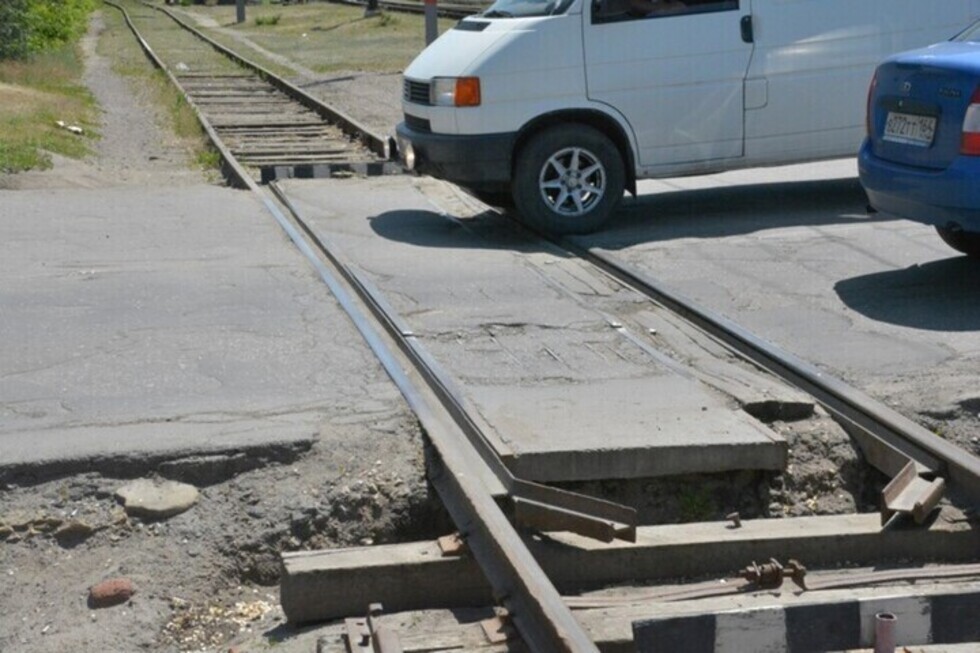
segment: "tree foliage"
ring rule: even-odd
[[[75,39],[83,33],[86,27],[88,17],[94,6],[94,0],[0,0],[0,59],[23,59],[32,54],[58,47]]]

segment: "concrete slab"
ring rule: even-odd
[[[482,417],[488,435],[517,474],[528,479],[554,481],[638,477],[745,469],[780,469],[785,463],[785,443],[778,435],[741,412],[732,399],[653,356],[617,330],[595,300],[599,297],[610,310],[635,310],[648,304],[577,262],[551,250],[527,250],[534,246],[494,215],[460,221],[429,200],[425,180],[401,177],[384,179],[292,181],[283,186],[319,235],[334,245],[381,290],[409,324],[420,342],[458,382]]]
[[[0,478],[41,469],[56,473],[220,451],[308,448],[319,432],[326,415],[343,407],[356,372],[369,360],[365,347],[322,285],[251,194],[201,184],[176,190],[139,188],[0,192],[0,389]]]
[[[589,478],[639,478],[731,469],[735,466],[771,468],[780,463],[777,437],[745,413],[722,405],[699,382],[668,372],[652,373],[642,378],[601,380],[569,385],[556,392],[554,386],[466,386],[469,393],[497,435],[509,448],[508,464],[519,476],[549,481]]]

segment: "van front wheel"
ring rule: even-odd
[[[625,171],[621,155],[614,143],[604,134],[589,126],[577,124],[567,124],[550,128],[533,137],[519,153],[516,164],[514,184],[514,199],[522,219],[529,224],[549,232],[561,234],[582,234],[594,231],[606,222],[622,197],[625,184]]]

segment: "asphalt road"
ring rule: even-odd
[[[582,239],[591,245],[604,248],[712,310],[725,315],[764,338],[852,383],[914,417],[955,421],[961,442],[975,445],[980,426],[980,264],[947,247],[930,226],[865,212],[865,198],[856,177],[855,162],[850,159],[804,165],[741,171],[709,176],[641,182],[639,198],[628,201],[609,230]]]
[[[173,189],[129,188],[7,192],[0,195],[0,412],[0,474],[21,468],[56,467],[59,473],[105,467],[105,461],[126,462],[216,452],[310,447],[328,415],[349,410],[362,386],[376,382],[381,374],[357,333],[317,277],[252,194],[204,184]]]
[[[366,350],[303,262],[249,195],[202,185],[177,194],[146,189],[7,193],[0,209],[0,271],[6,279],[0,295],[0,453],[5,465],[241,447],[313,439],[326,406],[345,407],[345,385],[368,360]],[[641,196],[627,201],[609,229],[581,240],[609,250],[695,300],[912,415],[951,420],[967,444],[980,432],[980,287],[976,264],[946,247],[929,227],[867,213],[850,160],[641,183]],[[318,207],[316,192],[306,193],[315,214],[344,213],[328,229],[340,226],[349,238],[368,243],[357,254],[383,279],[410,268],[392,291],[414,320],[441,334],[431,346],[452,349],[457,325],[499,325],[489,341],[475,336],[466,354],[451,361],[474,386],[501,387],[494,366],[519,387],[537,367],[545,384],[575,368],[596,372],[588,361],[534,354],[535,364],[513,364],[509,307],[525,306],[524,324],[565,327],[580,354],[602,339],[600,325],[541,285],[538,299],[527,303],[519,295],[541,276],[519,262],[496,291],[467,280],[469,263],[486,269],[495,252],[484,252],[452,221],[426,219],[437,233],[409,224],[390,207],[417,205],[416,191],[393,179],[384,190],[326,196]],[[511,263],[520,255],[550,266],[510,236],[492,235]],[[441,277],[460,275],[434,311],[424,311]],[[599,381],[636,376],[622,360],[619,371],[596,374]],[[410,247],[394,258],[380,243],[404,240]]]

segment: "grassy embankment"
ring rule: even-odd
[[[90,93],[79,81],[83,67],[77,43],[85,28],[94,0],[1,0],[0,5],[0,172],[13,172],[50,166],[49,151],[71,157],[82,157],[88,152],[97,120],[97,107]],[[57,121],[81,127],[85,134],[80,136],[58,126]]]
[[[99,120],[97,102],[81,82],[84,65],[79,42],[87,23],[91,10],[102,8],[106,26],[97,47],[101,54],[112,58],[114,71],[130,78],[135,88],[149,91],[151,104],[167,108],[167,118],[175,134],[185,142],[194,159],[204,168],[216,167],[218,156],[208,146],[194,114],[178,92],[169,83],[164,74],[153,68],[141,50],[116,9],[90,0],[63,0],[59,6],[56,0],[40,0],[66,9],[69,4],[75,8],[70,26],[65,16],[59,16],[59,29],[46,40],[30,37],[32,19],[13,14],[14,3],[24,7],[35,0],[0,0],[4,5],[0,10],[0,21],[7,21],[0,35],[7,47],[0,47],[0,174],[51,167],[50,152],[79,159],[90,153]],[[84,135],[80,136],[58,126],[58,121],[82,127]],[[119,0],[123,6],[135,7],[133,0]],[[19,20],[16,31],[9,27]],[[17,47],[9,47],[16,40]]]
[[[86,89],[77,82],[81,65],[74,47],[66,46],[58,51],[44,54],[29,62],[0,61],[0,172],[16,172],[35,168],[42,169],[50,167],[50,152],[78,159],[88,153],[97,116],[95,102]],[[84,135],[79,136],[57,126],[59,119],[69,125],[78,125],[85,130]]]

